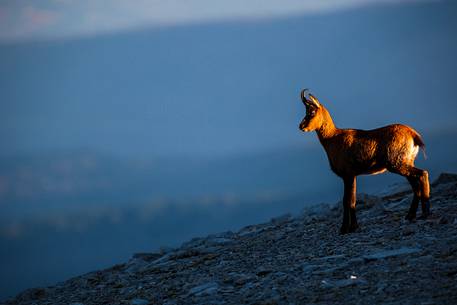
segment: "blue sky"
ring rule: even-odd
[[[162,26],[230,20],[254,20],[260,18],[272,18],[300,14],[316,14],[345,9],[365,6],[379,3],[394,4],[408,2],[418,2],[418,0],[328,0],[324,1],[316,0],[228,0],[139,0],[133,1],[119,0],[4,0],[0,2],[0,41],[34,40],[48,38],[83,36],[109,32],[123,31],[139,27]]]
[[[4,148],[1,153],[34,153],[44,151],[87,149],[130,156],[173,155],[202,155],[207,156],[249,153],[285,147],[317,144],[316,137],[299,132],[297,127],[305,110],[299,99],[299,92],[305,85],[327,105],[338,127],[368,129],[399,122],[413,126],[421,132],[455,129],[456,48],[455,32],[457,7],[454,1],[438,2],[370,5],[353,7],[335,11],[321,11],[317,14],[299,14],[287,17],[260,19],[250,18],[248,22],[203,22],[176,27],[165,26],[135,30],[128,27],[110,28],[113,34],[81,39],[76,37],[44,43],[3,43],[0,47],[0,142]],[[104,11],[95,5],[80,1],[59,4],[64,8],[72,5],[80,9],[68,9],[67,14],[83,16],[83,11],[93,6],[91,13]],[[63,26],[52,26],[48,36],[72,34]],[[430,112],[430,101],[418,88],[425,88],[434,94],[434,110]],[[33,2],[35,6],[58,11],[57,3]],[[343,7],[341,2],[334,2],[333,9]],[[19,12],[24,5],[18,2],[14,7]],[[119,16],[128,14],[118,6]],[[38,39],[36,33],[23,38]],[[165,11],[159,2],[150,2]],[[196,10],[195,1],[188,11]],[[247,14],[249,6],[242,9]],[[94,25],[91,29],[102,31]],[[92,18],[99,22],[102,18]]]

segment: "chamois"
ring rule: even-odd
[[[398,124],[390,125],[373,130],[339,129],[334,124],[332,118],[326,108],[317,99],[305,89],[301,91],[301,99],[306,108],[306,114],[299,126],[300,130],[306,132],[316,131],[319,140],[326,152],[332,171],[344,181],[344,188],[343,204],[344,210],[341,234],[353,232],[358,228],[356,217],[356,175],[372,175],[388,171],[403,176],[409,181],[414,195],[406,219],[411,221],[415,220],[419,199],[421,203],[422,213],[421,218],[426,218],[430,213],[429,195],[430,189],[427,171],[414,167],[414,161],[420,148],[424,149],[425,145],[419,133],[409,126]]]

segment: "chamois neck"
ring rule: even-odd
[[[316,129],[316,132],[321,143],[322,143],[323,145],[326,140],[331,138],[338,133],[339,130],[335,125],[328,111],[324,108],[323,109],[323,123],[319,129]]]

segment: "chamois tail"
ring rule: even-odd
[[[412,133],[413,140],[415,145],[419,146],[420,149],[422,149],[423,154],[425,160],[427,158],[425,148],[425,144],[423,140],[421,135],[416,131],[413,129],[411,129]]]

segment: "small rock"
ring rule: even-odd
[[[261,267],[257,270],[256,275],[259,276],[264,276],[272,272],[272,270],[267,268]]]
[[[319,266],[317,265],[308,264],[304,264],[303,263],[302,268],[303,273],[310,273],[319,268]]]
[[[271,221],[274,225],[280,225],[288,222],[292,217],[290,213],[289,213],[282,215],[278,217],[272,218]]]
[[[218,291],[219,285],[215,282],[209,282],[192,288],[189,290],[189,294],[191,295],[202,296],[200,295],[212,294]]]
[[[264,225],[253,225],[247,226],[243,228],[238,232],[238,236],[242,237],[247,236],[248,236],[260,233],[268,229],[273,228],[276,226],[271,226],[263,224]]]
[[[162,255],[158,253],[136,253],[134,254],[133,255],[133,259],[140,259],[146,261],[152,261],[161,257]]]
[[[369,209],[381,203],[382,199],[379,197],[362,193],[357,195],[357,209],[360,210]]]
[[[324,260],[326,261],[331,260],[335,260],[342,259],[346,256],[342,254],[336,254],[338,255],[334,255],[326,256],[318,258],[318,260]]]
[[[163,255],[168,253],[174,250],[174,248],[166,246],[161,246],[159,250],[160,254]]]
[[[416,229],[411,226],[407,226],[403,229],[402,234],[403,236],[407,236],[411,235],[415,233]]]
[[[181,248],[191,248],[201,246],[204,242],[206,240],[200,237],[196,237],[194,238],[193,238],[189,241],[182,244]]]
[[[130,302],[131,305],[147,305],[151,303],[149,301],[145,299],[135,298],[136,299],[132,299]]]
[[[211,245],[215,245],[231,243],[234,241],[232,239],[220,237],[216,237],[216,238],[209,239],[207,242],[207,244]]]
[[[418,248],[414,248],[402,247],[401,248],[390,250],[381,251],[371,254],[363,256],[364,261],[371,261],[388,258],[390,257],[408,254],[420,252],[422,250]]]
[[[45,297],[46,295],[46,290],[42,288],[34,288],[27,290],[25,293],[29,295],[30,299],[35,300],[37,300]]]
[[[457,182],[457,176],[456,174],[446,173],[441,173],[439,177],[431,184],[433,188],[435,186],[436,186],[440,184],[450,183],[453,182]]]
[[[355,257],[357,258],[353,258],[348,261],[348,265],[357,265],[363,263],[364,263],[365,260],[364,259],[360,257]]]
[[[382,293],[387,286],[387,284],[383,283],[378,283],[377,285],[376,292],[374,293],[378,294]]]
[[[356,276],[352,275],[348,279],[336,280],[325,279],[321,281],[321,286],[324,288],[340,288],[344,287],[357,285],[361,284],[365,284],[367,283],[365,280],[361,279]]]
[[[439,224],[446,224],[451,223],[455,220],[452,219],[448,216],[445,215],[443,216],[439,219]]]
[[[246,274],[238,274],[234,273],[230,275],[234,277],[234,284],[237,286],[243,286],[255,278],[255,276]]]
[[[169,254],[166,254],[155,260],[151,262],[151,265],[158,265],[166,263],[172,258],[172,254],[171,253],[167,253]]]

